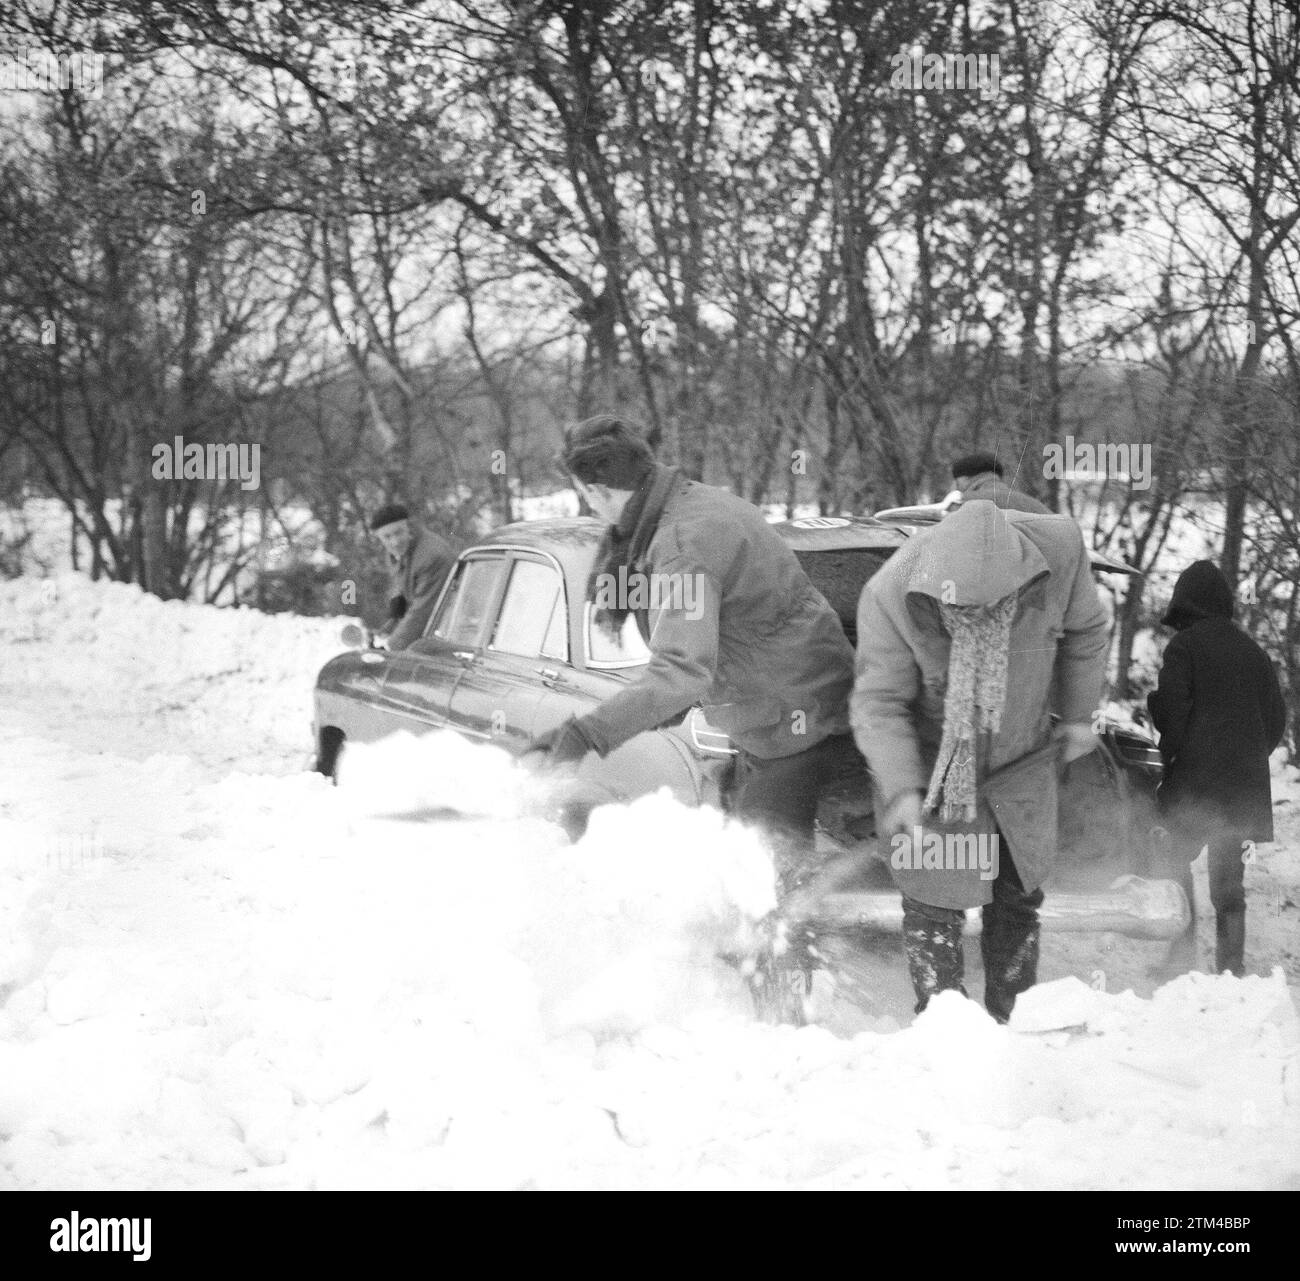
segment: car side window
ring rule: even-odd
[[[596,622],[591,602],[587,602],[585,609],[585,630],[589,664],[594,667],[620,668],[642,665],[649,661],[650,652],[632,615],[627,615],[617,634],[604,624]]]
[[[505,565],[504,556],[471,557],[458,563],[453,581],[444,598],[432,634],[453,644],[475,646],[479,643],[483,627]]]
[[[547,657],[563,661],[567,659],[567,620],[560,573],[551,565],[528,559],[517,559],[513,563],[500,614],[489,647],[493,651],[529,658]]]

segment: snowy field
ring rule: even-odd
[[[584,842],[570,847],[537,815],[530,785],[501,754],[447,737],[393,742],[350,754],[339,789],[305,771],[314,669],[336,650],[337,623],[159,602],[130,587],[66,576],[0,584],[0,1188],[22,1189],[323,1188],[1300,1188],[1300,1033],[1295,1012],[1300,844],[1295,770],[1277,775],[1279,840],[1249,870],[1248,979],[1192,975],[1153,992],[1142,976],[1160,946],[1102,938],[1045,941],[1042,985],[1022,1001],[1010,1029],[996,1026],[977,1003],[946,995],[913,1022],[900,949],[881,945],[879,1004],[853,1017],[822,987],[822,1025],[798,1030],[756,1024],[736,973],[713,958],[771,901],[770,869],[749,836],[661,797],[598,813]]]

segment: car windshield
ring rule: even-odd
[[[489,648],[495,651],[527,658],[547,657],[563,661],[567,659],[567,626],[560,574],[554,567],[538,561],[519,559],[514,562],[499,618]]]
[[[617,632],[606,625],[595,621],[592,605],[588,601],[585,607],[585,631],[589,664],[593,666],[604,667],[626,667],[644,664],[649,661],[650,651],[643,639],[632,615],[627,615]]]
[[[445,595],[433,632],[434,636],[455,644],[473,646],[478,644],[483,625],[495,594],[498,580],[505,563],[501,556],[465,559],[457,566],[455,579]]]

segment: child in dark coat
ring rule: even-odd
[[[1211,898],[1216,916],[1216,971],[1242,975],[1245,932],[1244,865],[1252,842],[1273,840],[1269,755],[1282,739],[1286,711],[1274,667],[1260,646],[1233,622],[1234,602],[1227,580],[1211,561],[1197,561],[1180,575],[1163,622],[1177,631],[1166,647],[1157,689],[1149,695],[1148,707],[1159,738],[1166,773],[1160,789],[1161,805],[1172,840],[1167,873],[1180,880],[1191,901],[1190,861],[1207,845]],[[1172,969],[1189,969],[1194,961],[1194,918],[1188,934],[1171,948]]]

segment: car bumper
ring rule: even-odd
[[[1123,876],[1105,890],[1092,892],[1049,892],[1039,912],[1041,927],[1046,932],[1108,932],[1141,939],[1171,939],[1185,931],[1191,920],[1189,905],[1181,887],[1174,882]],[[901,931],[903,916],[901,896],[893,889],[841,891],[827,894],[807,905],[805,919],[813,929],[838,930],[857,928],[875,932]],[[978,935],[981,925],[981,912],[974,908],[966,913],[966,933]]]

